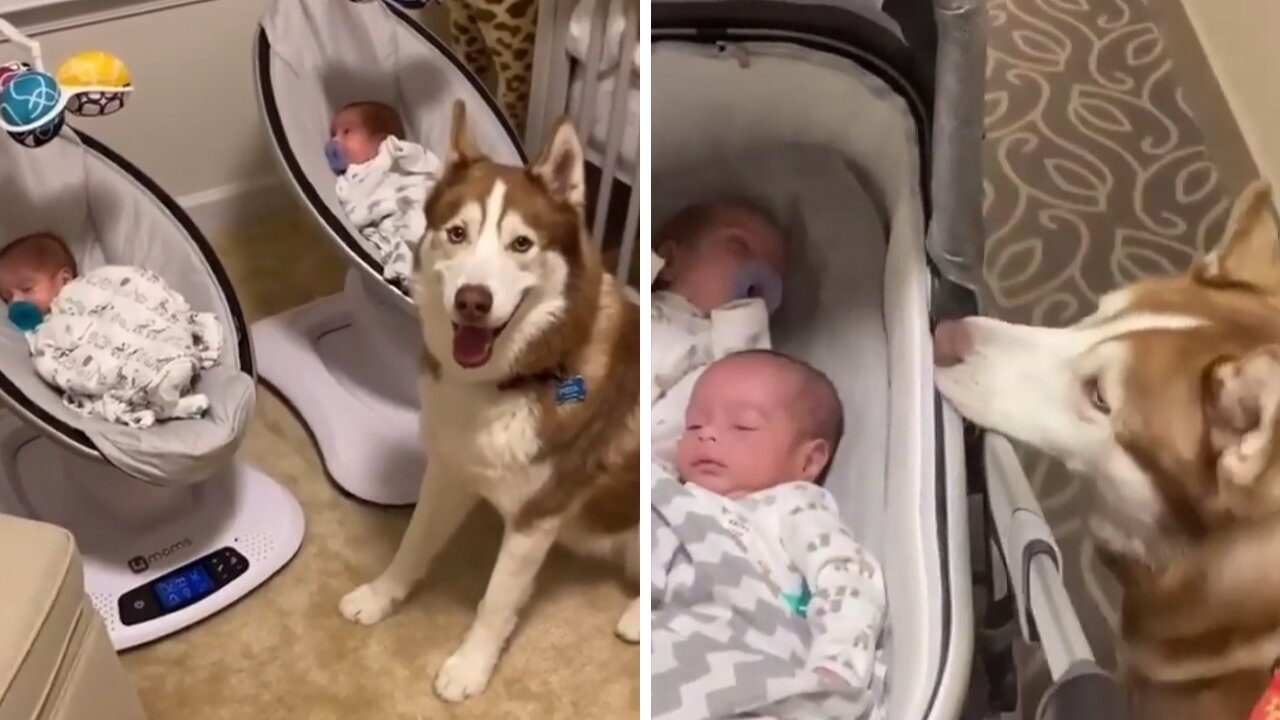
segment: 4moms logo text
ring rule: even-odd
[[[164,548],[144,556],[140,555],[135,556],[128,561],[129,570],[138,575],[148,570],[153,563],[168,557],[175,553],[193,546],[190,538],[185,538]]]

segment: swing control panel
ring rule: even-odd
[[[216,550],[125,593],[119,598],[118,607],[121,623],[126,626],[136,625],[178,611],[211,595],[243,574],[250,567],[247,558],[233,547],[228,546]]]

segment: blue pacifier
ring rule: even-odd
[[[330,139],[325,145],[325,153],[329,166],[334,173],[341,176],[348,168],[349,162],[342,148],[339,144],[336,139]]]
[[[758,297],[763,299],[770,314],[776,311],[782,300],[782,281],[778,274],[767,264],[760,262],[751,262],[741,269],[736,279],[735,292],[735,297],[739,299]]]
[[[20,300],[8,304],[8,315],[11,322],[20,330],[25,333],[35,330],[43,321],[44,315],[37,306],[27,301]]]

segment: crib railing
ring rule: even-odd
[[[525,143],[535,153],[546,141],[558,118],[568,112],[582,140],[592,172],[588,172],[588,229],[594,242],[611,257],[616,254],[615,275],[624,281],[635,279],[639,228],[638,138],[627,148],[628,96],[632,90],[639,33],[639,3],[634,0],[542,0],[538,5],[538,17],[531,92]],[[609,38],[607,28],[611,12],[621,8],[625,22],[616,66],[607,71],[614,81],[613,94],[605,103],[597,102],[602,79],[600,68]],[[570,19],[579,1],[592,3],[590,35],[584,59],[572,57],[568,50]],[[570,87],[575,76],[581,78],[576,107],[571,101]],[[603,113],[607,133],[600,139],[594,131]],[[618,193],[625,193],[625,206],[620,202]]]

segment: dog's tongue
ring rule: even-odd
[[[455,361],[462,367],[471,368],[483,365],[488,361],[491,354],[494,336],[492,330],[480,327],[467,325],[460,325],[455,330],[453,341],[453,353]]]

